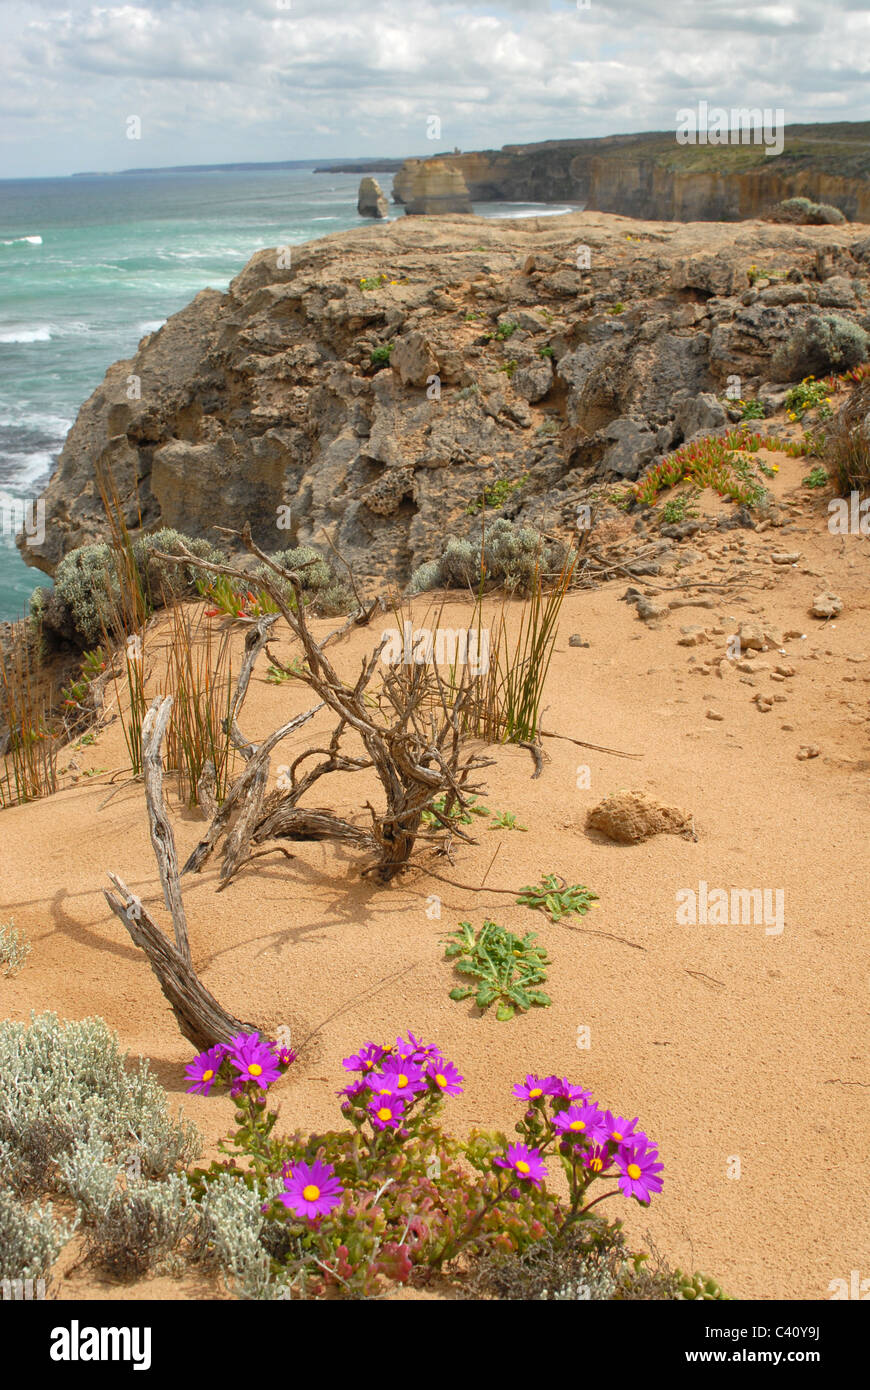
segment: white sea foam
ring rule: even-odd
[[[138,325],[137,332],[140,336],[156,332],[168,321],[164,318],[162,319],[143,322]]]
[[[27,236],[3,240],[0,244],[7,245],[12,245],[20,243],[28,243],[34,245],[42,245],[43,241],[42,237],[38,235]]]
[[[0,344],[22,344],[51,341],[51,332],[48,326],[41,326],[37,328],[16,328],[0,333]]]

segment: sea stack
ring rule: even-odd
[[[389,206],[388,201],[377,181],[370,176],[366,176],[361,179],[358,196],[358,212],[360,216],[383,219],[388,216]]]
[[[407,160],[395,178],[393,189],[394,201],[404,204],[407,215],[417,215],[454,213],[471,214],[473,210],[467,185],[461,170],[438,158],[425,160],[417,159]]]

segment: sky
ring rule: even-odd
[[[93,4],[78,0],[0,0],[4,52],[0,96],[0,178],[43,177],[83,171],[222,162],[424,155],[456,147],[467,150],[549,139],[675,128],[678,111],[704,100],[716,106],[783,109],[785,122],[870,120],[870,0],[774,0],[774,4],[729,0],[437,0],[154,0],[149,4]]]

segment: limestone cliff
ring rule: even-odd
[[[428,160],[413,159],[406,161],[393,183],[393,201],[404,204],[406,213],[410,215],[457,213],[470,214],[472,209],[468,188],[462,173],[456,166],[441,158],[435,158]]]
[[[725,417],[710,394],[736,373],[746,393],[769,375],[771,353],[808,315],[832,309],[869,329],[870,227],[642,222],[597,213],[511,222],[468,217],[406,218],[336,234],[294,249],[290,268],[275,251],[260,251],[223,294],[207,289],[141,344],[133,358],[115,364],[79,413],[47,490],[45,541],[25,549],[28,558],[49,573],[68,550],[106,535],[94,468],[109,463],[131,527],[166,525],[215,540],[213,528],[250,526],[265,549],[332,540],[361,579],[400,581],[437,551],[446,533],[470,534],[481,522],[468,508],[497,477],[513,484],[502,513],[549,529],[569,523],[594,480],[633,476],[701,424]]]
[[[474,201],[578,202],[591,209],[636,217],[669,220],[734,220],[759,217],[784,198],[802,195],[838,206],[850,219],[870,223],[870,123],[844,123],[837,125],[785,126],[783,154],[767,155],[762,144],[726,146],[677,145],[674,132],[612,136],[599,139],[565,140],[439,157],[439,163],[462,174]]]

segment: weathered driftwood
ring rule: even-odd
[[[160,876],[165,903],[173,922],[178,954],[190,965],[190,954],[185,911],[180,889],[177,858],[174,837],[163,799],[162,743],[167,730],[173,702],[172,697],[156,697],[142,722],[141,735],[143,775],[151,838]]]
[[[243,1022],[223,1008],[198,978],[188,958],[183,957],[167,938],[142,904],[117,875],[109,872],[108,876],[116,891],[103,890],[108,906],[127,929],[135,945],[144,951],[175,1016],[181,1033],[198,1049],[205,1049],[219,1042],[229,1042],[232,1037],[241,1032],[263,1031],[256,1024]]]
[[[228,830],[231,813],[238,811],[225,851],[220,883],[223,887],[247,860],[251,846],[269,838],[337,838],[375,849],[377,860],[368,870],[387,882],[409,862],[425,810],[430,810],[443,825],[467,839],[449,818],[450,808],[481,788],[468,784],[469,774],[493,760],[464,754],[459,721],[467,690],[446,692],[437,671],[418,665],[386,672],[375,711],[366,690],[379,664],[383,642],[364,663],[354,686],[345,685],[325,653],[326,642],[316,642],[306,620],[300,576],[281,567],[253,543],[247,525],[240,536],[247,550],[270,571],[257,579],[302,645],[305,661],[300,677],[316,694],[339,718],[328,749],[309,750],[294,762],[287,794],[265,798],[269,751],[282,737],[317,712],[312,709],[257,746],[246,743],[236,722],[256,658],[265,645],[275,616],[259,620],[247,636],[243,677],[232,704],[230,726],[233,740],[249,761],[182,871],[198,871]],[[367,803],[372,823],[368,832],[331,812],[299,814],[298,801],[322,776],[335,771],[354,771],[373,768],[383,788],[387,808],[379,812]],[[154,554],[172,564],[189,564],[247,582],[244,571],[230,565],[211,562],[206,566],[184,548],[176,555]],[[339,743],[348,730],[356,731],[367,757],[349,757],[340,751]],[[297,780],[296,769],[314,751],[325,753],[325,759]],[[446,795],[444,817],[431,806],[438,794]],[[353,621],[369,622],[375,607],[358,614]],[[295,605],[286,600],[288,583],[295,597]]]

